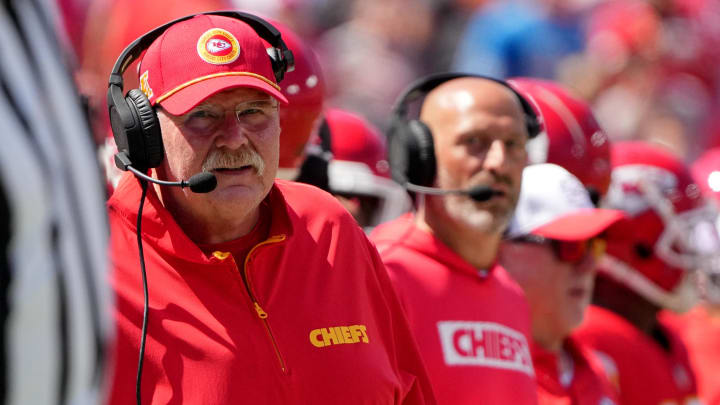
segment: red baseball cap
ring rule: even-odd
[[[262,39],[249,25],[235,18],[213,15],[199,15],[190,19],[174,24],[152,43],[143,56],[138,69],[140,87],[153,105],[159,104],[172,115],[183,115],[209,97],[219,92],[233,88],[242,87],[252,88],[263,91],[287,105],[287,100],[278,86],[266,48]]]

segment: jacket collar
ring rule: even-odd
[[[173,256],[186,261],[204,264],[210,264],[213,260],[207,257],[196,244],[183,231],[159,199],[154,187],[149,186],[143,209],[141,227],[143,240],[152,244],[162,256]],[[108,202],[109,210],[118,214],[132,231],[136,231],[138,209],[142,191],[139,181],[128,171],[123,177]],[[271,219],[269,238],[283,233],[287,239],[293,232],[292,226],[284,196],[275,183],[264,201],[270,205]]]

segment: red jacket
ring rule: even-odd
[[[532,346],[533,363],[535,368],[538,387],[538,397],[540,405],[612,405],[617,404],[616,392],[607,377],[599,361],[589,349],[584,347],[572,338],[567,338],[563,346],[564,351],[568,354],[572,364],[572,373],[564,377],[559,374],[558,362],[559,358],[557,354],[545,350],[535,343]],[[566,377],[568,381],[560,381]]]
[[[253,248],[245,258],[217,252],[208,257],[184,234],[150,186],[144,210],[142,227],[150,303],[149,322],[142,386],[143,404],[313,404],[336,403],[361,404],[435,404],[420,357],[380,259],[354,220],[330,195],[312,187],[278,180],[267,198],[271,210],[270,237]],[[143,300],[135,227],[140,190],[136,180],[126,174],[109,202],[114,286],[117,296],[117,343],[114,355],[115,364],[110,405],[135,404],[135,379],[142,318]]]
[[[530,337],[530,314],[523,292],[501,266],[486,270],[477,270],[431,234],[415,226],[413,215],[406,215],[398,219],[380,226],[373,231],[370,238],[376,243],[403,305],[428,369],[438,403],[452,405],[475,404],[533,404],[537,402],[536,389],[529,345]]]
[[[574,334],[578,341],[594,349],[602,360],[609,378],[618,385],[619,393],[619,403],[623,405],[694,405],[699,404],[694,374],[690,366],[686,349],[676,334],[662,324],[663,331],[668,340],[669,350],[665,350],[661,345],[618,315],[608,310],[595,306],[590,306],[586,314],[584,322]]]

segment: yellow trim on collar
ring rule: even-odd
[[[261,80],[272,86],[279,91],[281,91],[280,87],[275,83],[261,75],[249,72],[222,72],[200,77],[199,77],[179,85],[171,90],[160,96],[156,97],[156,103],[159,103],[171,96],[177,92],[187,87],[200,82],[210,79],[219,77],[232,76],[248,76],[256,78]]]

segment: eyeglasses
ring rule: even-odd
[[[562,241],[531,234],[517,237],[511,239],[512,242],[521,243],[526,243],[542,245],[547,245],[551,247],[557,260],[568,263],[575,264],[579,263],[589,255],[596,259],[600,258],[605,253],[606,247],[606,240],[596,237],[588,240],[578,241]]]
[[[256,132],[265,129],[275,120],[277,115],[278,103],[274,100],[258,100],[254,101],[247,101],[236,105],[231,111],[234,115],[238,124],[242,127],[251,132]],[[203,103],[196,107],[188,113],[182,116],[182,124],[184,128],[198,135],[210,135],[219,129],[225,121],[228,112],[224,107],[213,104]]]

